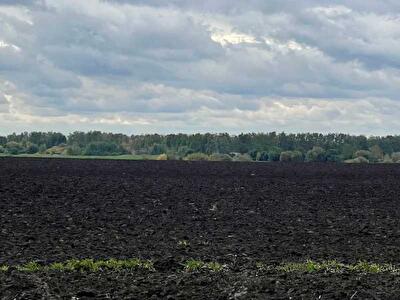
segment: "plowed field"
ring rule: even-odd
[[[0,265],[9,266],[8,270],[0,272],[0,299],[299,299],[400,299],[400,275],[390,273],[335,272],[282,272],[273,267],[289,262],[322,261],[333,260],[348,264],[355,264],[360,261],[372,263],[400,265],[400,167],[396,165],[366,165],[190,162],[166,161],[128,161],[2,158],[0,164]],[[33,261],[44,267],[52,263],[85,258],[97,260],[137,258],[154,262],[154,270],[139,270],[59,271],[43,269],[36,272],[22,271],[16,267]],[[222,270],[214,271],[201,268],[193,271],[185,269],[187,262],[193,259],[204,262],[216,262],[223,266]]]

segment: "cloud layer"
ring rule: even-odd
[[[4,1],[0,2],[0,134],[23,130],[59,130],[63,131],[99,129],[132,133],[157,132],[201,132],[282,131],[297,132],[301,131],[342,132],[370,134],[396,134],[400,129],[400,4],[396,1],[318,1],[314,0],[286,1],[269,1],[253,0],[232,4],[231,0],[209,1],[145,1],[58,0]]]

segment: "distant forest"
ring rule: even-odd
[[[163,135],[153,134],[128,136],[123,134],[105,133],[97,131],[89,132],[74,132],[66,136],[61,133],[53,132],[27,132],[5,136],[0,136],[0,153],[9,155],[30,154],[37,154],[80,156],[109,156],[129,154],[136,155],[149,155],[160,160],[177,160],[184,159],[188,160],[259,161],[287,161],[348,162],[361,163],[374,162],[400,162],[400,136],[371,137],[342,134],[327,134],[311,133],[291,134],[271,132],[267,133],[250,133],[235,135],[230,135],[226,133],[216,134],[175,134]]]

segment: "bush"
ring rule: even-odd
[[[341,162],[343,159],[341,155],[340,155],[338,150],[336,149],[328,149],[326,152],[326,160],[329,162]]]
[[[88,144],[88,145],[85,149],[83,154],[85,155],[92,156],[104,156],[119,155],[124,154],[126,153],[124,149],[115,143],[109,142],[95,142]]]
[[[0,146],[0,153],[5,153],[5,150],[3,146]]]
[[[372,153],[370,151],[366,150],[359,150],[354,153],[354,158],[363,157],[369,160],[372,156]]]
[[[45,144],[41,144],[39,147],[39,153],[44,154],[46,152],[47,148]]]
[[[396,163],[400,163],[400,152],[394,152],[391,157],[393,162]]]
[[[280,159],[281,149],[278,148],[275,148],[271,149],[268,153],[268,157],[269,161],[279,161]]]
[[[190,154],[185,157],[185,160],[194,161],[205,161],[209,160],[209,156],[203,153],[201,153],[197,152],[199,153],[194,153]]]
[[[26,153],[30,154],[34,154],[39,152],[39,146],[33,143],[29,143],[27,144]]]
[[[168,159],[168,158],[167,154],[163,153],[165,154],[160,154],[157,158],[156,160],[163,161],[169,160]]]
[[[74,143],[73,145],[69,146],[65,149],[65,154],[68,155],[74,156],[75,155],[80,155],[82,154],[82,150],[79,146],[78,144]]]
[[[369,160],[362,156],[358,157],[357,157],[353,159],[347,160],[346,159],[345,163],[369,163]]]
[[[290,162],[292,159],[292,151],[285,151],[280,154],[280,159],[278,159],[282,162]]]
[[[15,142],[11,141],[12,142],[8,142],[5,146],[6,152],[12,155],[16,155],[24,152],[25,149],[23,147],[20,143]]]
[[[45,151],[46,154],[55,155],[60,155],[64,153],[65,149],[65,147],[59,146],[54,146],[46,150]]]
[[[257,161],[268,161],[269,157],[268,152],[264,151],[260,151],[262,152],[258,152],[256,158]]]
[[[304,157],[302,152],[297,150],[296,150],[292,152],[291,157],[291,161],[298,162],[302,162],[304,161]]]
[[[257,160],[257,156],[258,152],[255,150],[251,150],[253,151],[248,152],[249,156],[253,159],[251,160],[255,160],[253,161]]]
[[[210,155],[209,160],[212,161],[232,161],[232,158],[228,155],[226,154],[214,153]]]
[[[380,145],[372,145],[374,146],[370,147],[371,156],[370,158],[375,162],[382,161],[384,158],[384,154],[383,150],[378,146]]]
[[[177,155],[182,158],[185,157],[190,154],[194,153],[194,150],[187,146],[183,146],[179,147],[177,151]]]
[[[248,154],[237,154],[233,157],[233,161],[242,162],[249,162],[253,161],[250,155]]]
[[[393,163],[393,161],[391,157],[389,156],[391,155],[386,154],[386,156],[385,154],[382,162],[385,163]]]
[[[320,147],[316,146],[312,148],[314,149],[308,151],[306,155],[306,161],[311,162],[321,162],[326,161],[326,154],[324,149]]]
[[[171,150],[169,151],[168,151],[166,155],[167,155],[167,159],[170,160],[182,160],[183,157],[178,154],[177,152]]]
[[[150,149],[150,154],[153,155],[160,155],[166,152],[165,146],[160,144],[157,144],[153,145]]]

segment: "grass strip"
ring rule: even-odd
[[[40,264],[36,262],[29,262],[25,264],[16,266],[16,269],[23,272],[34,272],[51,270],[54,271],[80,271],[97,272],[105,270],[136,269],[140,269],[145,270],[154,271],[154,267],[152,262],[148,260],[142,260],[134,258],[135,259],[126,259],[122,260],[118,259],[101,260],[85,259],[74,259],[63,262],[55,262],[51,264],[47,265]],[[12,267],[8,266],[1,266],[0,271],[7,271]]]
[[[14,266],[4,265],[0,265],[0,272],[6,272],[13,269],[23,272],[56,271],[72,271],[99,272],[107,270],[141,270],[156,271],[153,262],[149,260],[143,260],[135,258],[129,259],[116,259],[112,258],[107,260],[81,259],[73,259],[62,262],[56,262],[49,264],[42,264],[33,261],[25,264]],[[316,273],[320,272],[327,273],[340,273],[349,272],[363,274],[378,274],[385,273],[395,275],[400,275],[400,267],[390,264],[369,263],[365,261],[361,261],[355,264],[347,264],[341,263],[335,260],[323,261],[320,262],[312,260],[308,260],[304,262],[291,262],[285,263],[275,266],[267,265],[261,262],[255,262],[256,269],[260,271],[271,271],[281,273]],[[194,259],[191,259],[182,264],[183,270],[190,273],[203,271],[212,272],[220,272],[224,270],[229,269],[229,265],[223,265],[217,262],[206,262]]]
[[[296,272],[307,273],[323,272],[328,273],[337,273],[350,272],[372,274],[386,273],[395,274],[400,274],[400,268],[397,267],[391,264],[386,264],[370,263],[365,261],[361,261],[355,264],[346,264],[333,260],[319,262],[311,260],[307,260],[306,262],[286,263],[280,265],[275,268],[278,271],[286,273],[292,273]],[[263,267],[259,267],[260,269]]]
[[[197,271],[206,270],[214,272],[219,272],[223,270],[225,266],[220,264],[216,262],[204,262],[200,260],[191,259],[191,260],[186,261],[184,265],[184,270],[188,272],[193,272]]]

